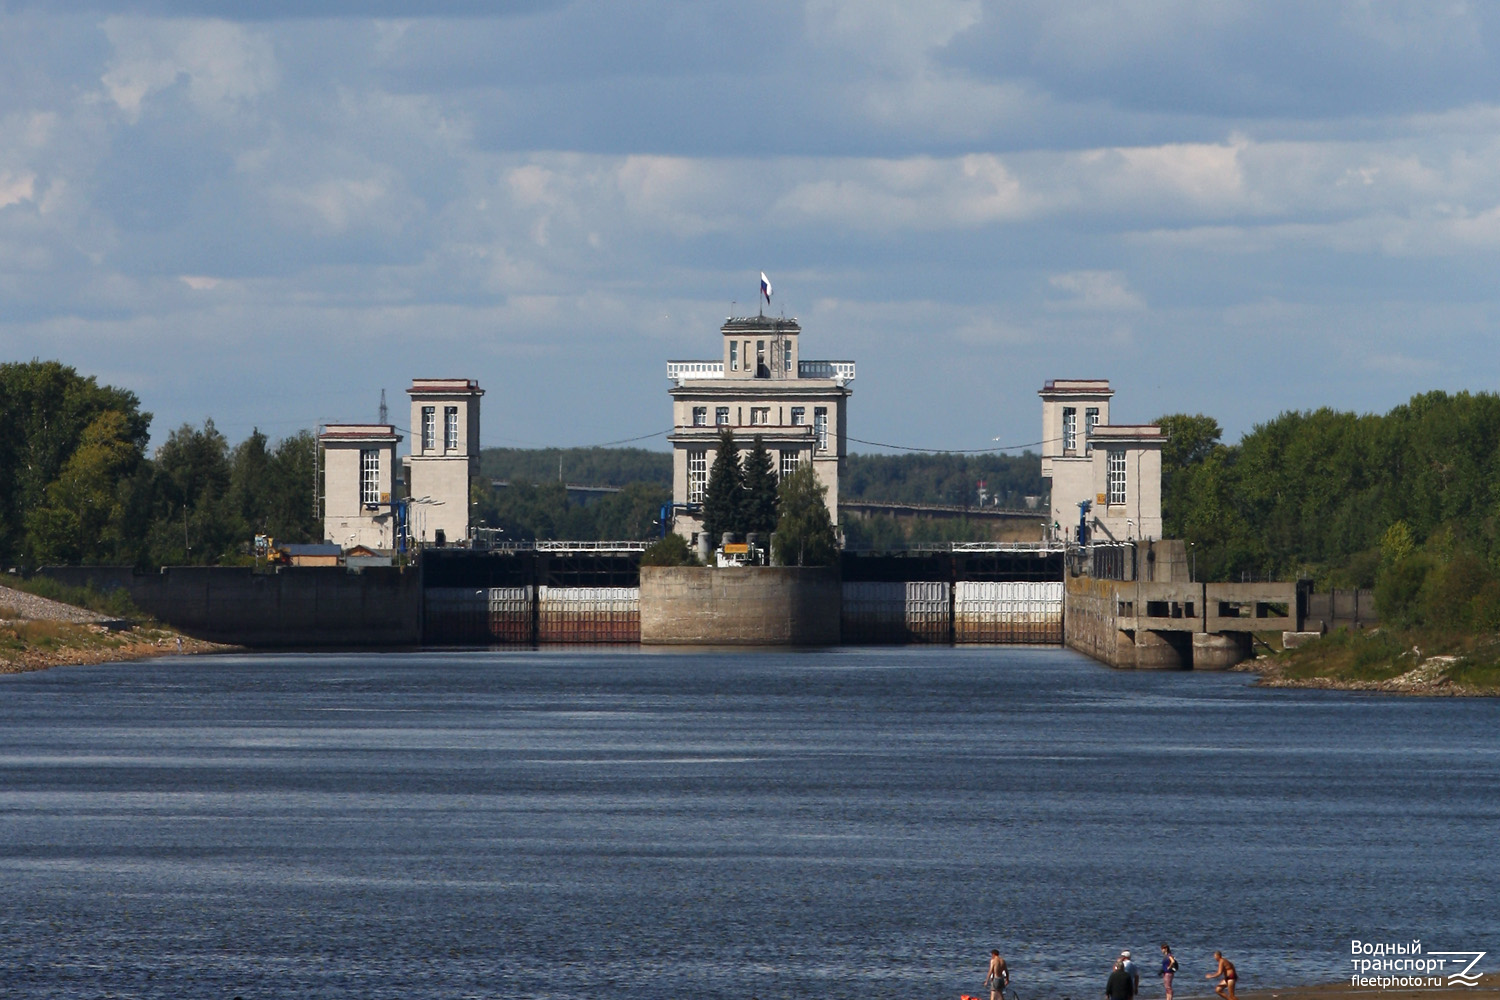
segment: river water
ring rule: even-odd
[[[1245,675],[1114,672],[1060,648],[906,648],[793,652],[580,651],[216,656],[73,668],[0,678],[0,995],[23,997],[763,997],[942,997],[978,992],[990,947],[1003,950],[1021,998],[1095,997],[1119,948],[1144,956],[1145,997],[1160,996],[1155,944],[1169,939],[1183,963],[1178,996],[1203,994],[1214,948],[1237,962],[1245,988],[1348,978],[1351,941],[1422,941],[1425,950],[1490,950],[1483,972],[1500,956],[1500,702],[1254,690]]]

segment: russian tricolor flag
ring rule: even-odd
[[[760,284],[761,292],[764,297],[767,304],[770,302],[772,294],[772,287],[769,279],[764,272],[761,272],[761,280]]]

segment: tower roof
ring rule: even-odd
[[[721,328],[721,332],[726,335],[736,335],[748,333],[781,334],[800,334],[800,325],[795,318],[785,318],[762,316],[728,317]]]

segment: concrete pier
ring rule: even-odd
[[[840,640],[841,590],[837,569],[789,567],[702,568],[642,566],[640,570],[640,641],[644,644],[721,645],[836,645]]]
[[[1254,632],[1281,632],[1298,630],[1296,583],[1210,583],[1123,581],[1076,577],[1066,581],[1065,644],[1115,668],[1225,670],[1250,657]]]

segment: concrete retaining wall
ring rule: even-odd
[[[46,567],[38,572],[70,586],[93,585],[97,590],[124,588],[138,608],[184,632],[208,640],[256,647],[363,646],[411,646],[421,643],[421,588],[418,573],[390,568],[368,568],[355,575],[338,568],[288,568],[276,573],[258,573],[247,567],[170,567],[157,572],[137,573],[126,567]]]
[[[1115,667],[1135,667],[1134,636],[1118,627],[1120,583],[1088,577],[1076,577],[1065,581],[1065,644],[1099,661]]]
[[[717,569],[693,567],[641,567],[640,571],[640,639],[643,644],[743,645],[828,645],[840,642],[840,584],[836,569],[775,567]]]

